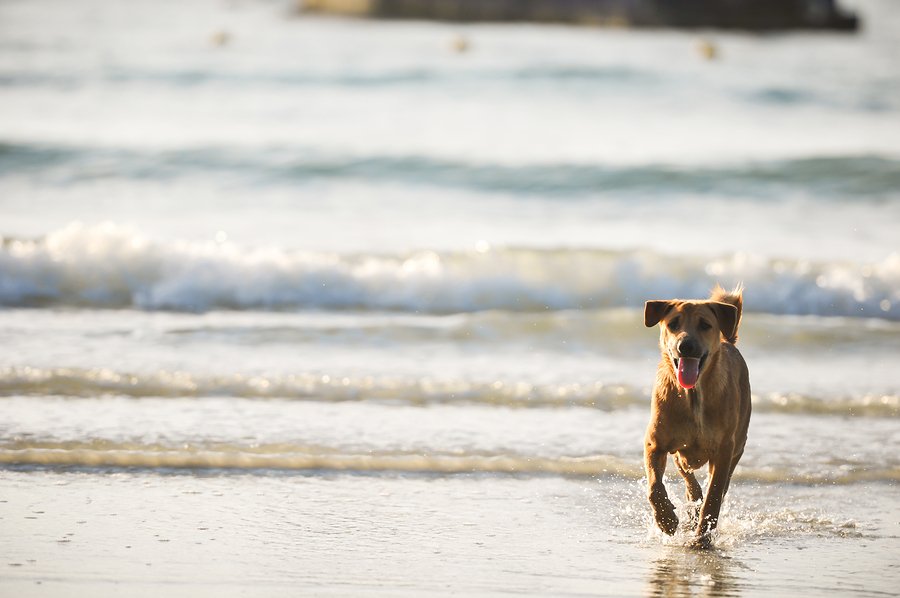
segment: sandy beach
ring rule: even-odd
[[[639,484],[619,480],[540,477],[359,475],[310,473],[298,475],[12,471],[2,472],[3,496],[0,511],[5,532],[0,547],[5,570],[0,578],[0,592],[7,596],[130,596],[173,595],[275,596],[300,595],[344,596],[451,595],[484,596],[789,596],[793,595],[892,596],[900,574],[896,557],[900,548],[900,509],[883,510],[894,488],[882,483],[852,487],[795,488],[789,500],[777,505],[766,485],[736,487],[714,551],[699,551],[682,546],[687,538],[664,539],[651,527]]]

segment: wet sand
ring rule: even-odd
[[[255,596],[318,595],[339,596],[458,595],[597,596],[869,596],[892,595],[900,583],[900,514],[895,485],[884,483],[810,487],[739,485],[731,491],[715,550],[699,551],[684,547],[687,537],[664,538],[651,526],[640,483],[631,480],[480,475],[241,474],[200,475],[167,471],[1,471],[0,596]],[[673,494],[680,496],[681,488],[670,483]]]

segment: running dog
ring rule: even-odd
[[[685,481],[687,500],[696,504],[703,499],[703,491],[693,472],[708,462],[709,472],[705,500],[693,509],[692,518],[697,532],[696,545],[708,548],[712,531],[716,528],[723,499],[728,489],[732,474],[744,451],[751,412],[750,384],[747,365],[735,345],[742,312],[742,285],[728,293],[717,284],[708,300],[652,300],[645,303],[644,322],[648,328],[659,324],[661,359],[653,392],[650,421],[645,434],[644,461],[649,489],[648,496],[658,527],[667,534],[674,535],[679,521],[662,481],[668,454],[673,454],[674,463]]]

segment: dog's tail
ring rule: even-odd
[[[736,344],[738,337],[738,330],[740,325],[742,313],[742,306],[743,302],[742,297],[744,288],[741,282],[731,292],[727,291],[718,284],[712,289],[710,298],[711,300],[730,304],[736,306],[737,312],[734,328],[732,334],[724,339],[731,344]]]

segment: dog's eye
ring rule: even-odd
[[[701,331],[707,331],[711,329],[712,325],[708,322],[704,320],[700,320],[698,326]]]
[[[680,318],[676,317],[677,318],[674,318],[668,322],[667,326],[669,330],[673,331],[677,330],[680,326]]]

